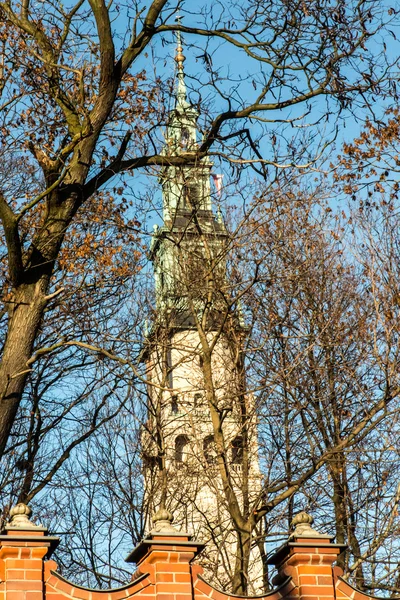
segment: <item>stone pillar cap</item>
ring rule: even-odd
[[[318,538],[333,539],[334,536],[319,533],[318,531],[311,526],[315,520],[311,515],[304,511],[302,511],[294,517],[292,521],[291,526],[293,530],[292,534],[289,536],[289,540],[300,538]]]
[[[177,551],[186,549],[195,550],[196,555],[206,546],[202,543],[192,541],[192,536],[188,533],[179,531],[172,526],[173,516],[171,512],[164,508],[160,508],[154,515],[152,519],[154,526],[147,537],[142,540],[126,558],[126,562],[139,564],[146,555],[150,552],[153,545],[158,549],[163,546],[170,547],[173,545]]]
[[[150,533],[153,534],[164,534],[178,533],[177,529],[172,525],[174,518],[171,512],[164,508],[160,508],[152,517],[153,524],[154,526]]]
[[[160,536],[171,537],[185,537],[192,540],[192,535],[185,531],[181,531],[172,525],[174,518],[171,512],[164,508],[160,508],[153,516],[152,519],[154,526],[149,532],[148,537]]]
[[[27,505],[21,502],[11,508],[9,513],[10,517],[9,523],[5,527],[5,531],[19,530],[23,530],[29,531],[33,530],[38,531],[47,532],[47,528],[46,528],[41,525],[37,525],[30,520],[32,513],[32,509]]]

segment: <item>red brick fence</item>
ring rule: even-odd
[[[204,546],[191,539],[190,535],[176,531],[170,524],[167,511],[159,511],[155,519],[155,529],[132,552],[127,561],[137,565],[130,583],[120,588],[99,591],[82,587],[66,580],[57,573],[57,564],[49,558],[59,542],[58,538],[48,535],[45,528],[34,525],[29,519],[30,509],[21,503],[11,510],[11,522],[0,536],[0,600],[118,600],[136,598],[140,600],[234,600],[238,596],[231,596],[215,589],[201,577],[202,569],[194,560]],[[272,592],[257,598],[268,600],[348,600],[366,600],[370,597],[357,591],[342,579],[340,569],[334,566],[335,559],[343,549],[342,545],[332,543],[332,538],[320,534],[311,528],[311,519],[305,512],[295,518],[296,528],[291,537],[268,561],[277,567],[277,575],[274,580],[276,587]]]

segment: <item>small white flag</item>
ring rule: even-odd
[[[222,174],[212,174],[213,181],[218,195],[220,198],[222,191],[222,182],[224,175]]]

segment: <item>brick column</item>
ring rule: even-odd
[[[154,528],[150,533],[133,551],[126,560],[137,565],[137,570],[133,578],[143,573],[148,573],[155,587],[155,595],[158,600],[192,600],[193,595],[192,584],[191,562],[205,546],[192,540],[192,536],[187,533],[177,531],[172,525],[173,516],[167,511],[161,508],[153,518]]]
[[[319,533],[311,527],[313,519],[308,513],[302,512],[294,518],[292,523],[295,528],[287,543],[277,550],[273,556],[269,558],[268,563],[276,566],[278,574],[273,580],[273,584],[279,584],[290,576],[297,587],[297,594],[300,600],[335,600],[334,588],[335,584],[335,575],[333,565],[337,557],[346,547],[345,545],[332,543],[333,537]]]
[[[43,600],[44,594],[43,574],[44,570],[44,558],[49,556],[58,544],[59,540],[55,537],[48,536],[46,528],[34,525],[29,519],[32,510],[27,506],[21,503],[12,508],[10,512],[11,519],[10,523],[0,535],[0,600]]]

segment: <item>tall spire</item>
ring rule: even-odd
[[[170,112],[168,122],[166,140],[166,144],[164,148],[164,153],[175,155],[192,150],[196,147],[197,141],[197,120],[199,115],[197,111],[188,101],[185,79],[184,65],[185,57],[183,53],[183,42],[181,33],[178,29],[175,33],[176,41],[176,51],[175,55],[176,69],[175,98],[175,106]],[[181,26],[181,17],[176,16],[177,26]]]
[[[162,170],[160,176],[162,182],[164,223],[177,223],[177,215],[185,219],[190,218],[194,208],[203,212],[212,210],[209,179],[211,166],[210,161],[204,158],[198,160],[195,156],[198,129],[197,122],[199,115],[197,110],[188,100],[185,80],[183,44],[180,28],[181,24],[181,16],[176,17],[178,30],[175,31],[176,45],[175,61],[176,65],[175,76],[175,107],[169,112],[166,136],[166,141],[162,154],[169,156],[178,156],[185,153],[194,153],[193,161],[183,166],[166,165]],[[187,226],[187,220],[183,226],[181,221],[182,228]]]
[[[187,100],[187,93],[186,89],[184,69],[183,64],[185,60],[185,57],[183,53],[182,38],[181,33],[178,29],[176,32],[176,39],[177,43],[175,60],[177,65],[177,80],[176,103],[176,108],[183,110],[187,109],[190,105]],[[182,17],[180,15],[176,17],[177,24],[181,26],[181,21]]]

